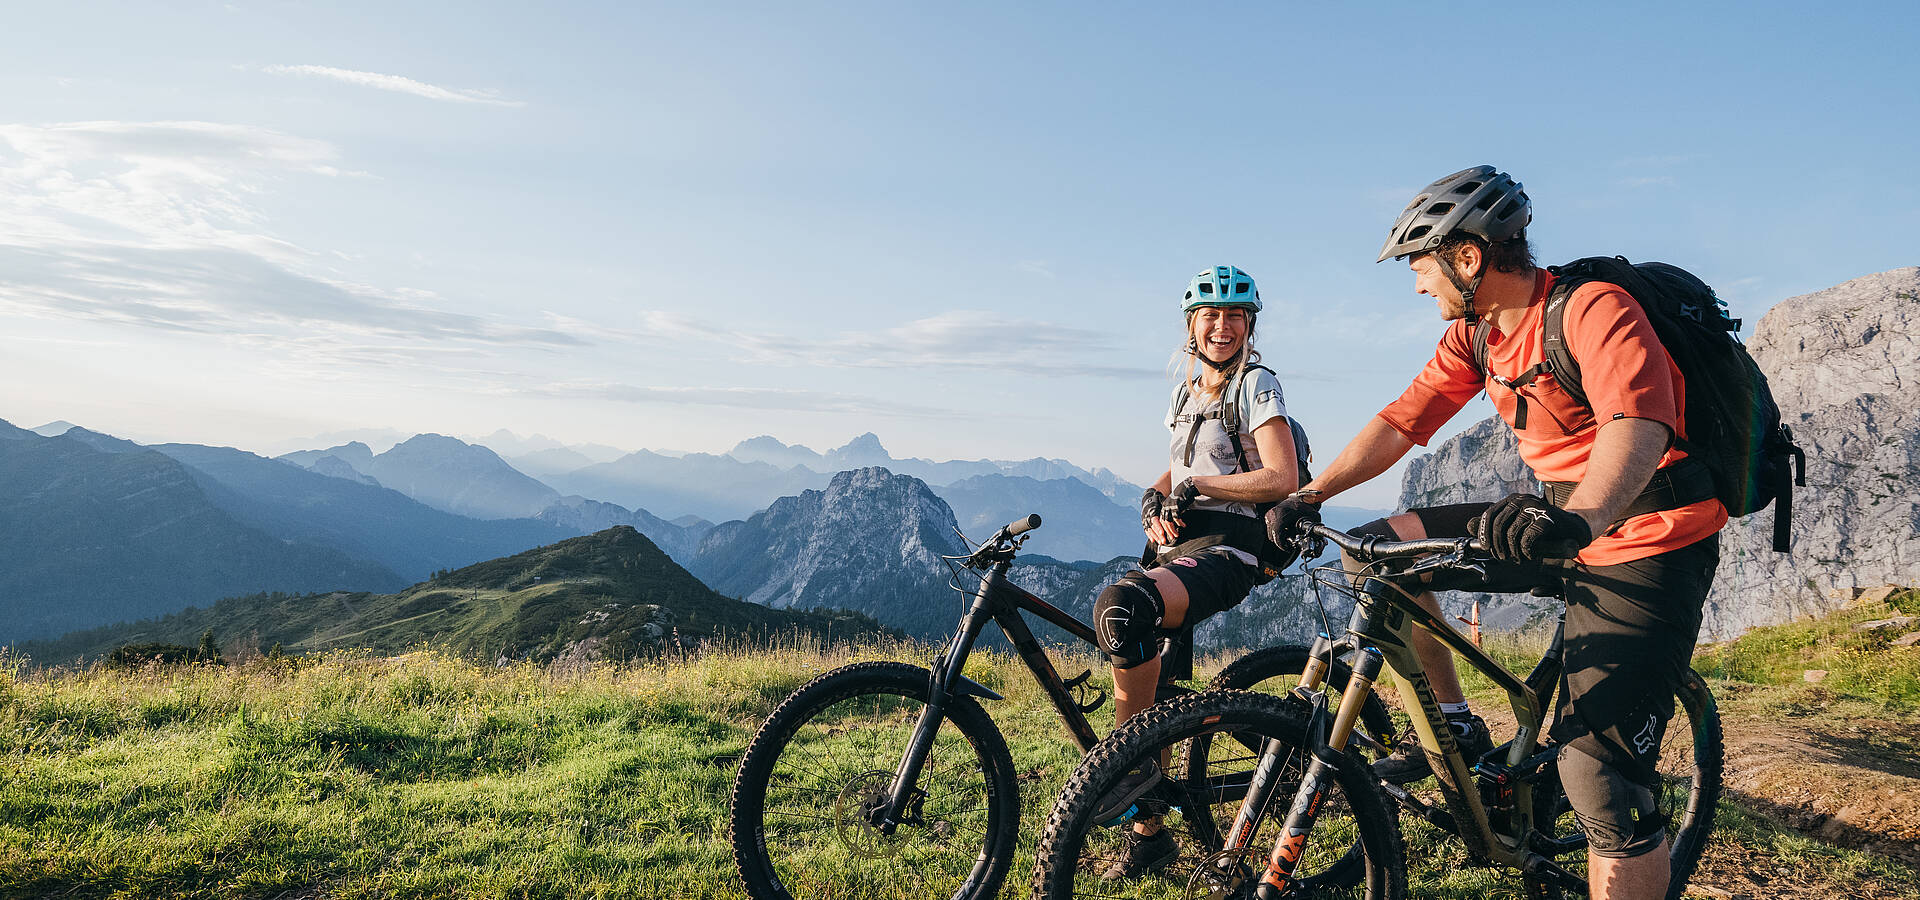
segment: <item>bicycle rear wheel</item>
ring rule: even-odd
[[[1689,668],[1676,693],[1675,719],[1669,722],[1661,746],[1656,804],[1659,812],[1668,818],[1667,837],[1670,861],[1668,899],[1679,900],[1705,849],[1723,788],[1724,745],[1721,724],[1714,700],[1704,680]],[[1536,788],[1536,828],[1555,837],[1579,834],[1580,829],[1555,774]],[[1526,883],[1527,896],[1539,900],[1559,900],[1572,894],[1554,886],[1529,879]],[[1584,845],[1558,860],[1563,866],[1580,873],[1585,872],[1585,850]]]
[[[1306,709],[1297,700],[1245,692],[1212,690],[1159,703],[1128,721],[1094,749],[1070,777],[1045,826],[1034,876],[1034,897],[1052,900],[1081,897],[1251,897],[1310,758]],[[1288,896],[1343,897],[1396,900],[1405,894],[1405,873],[1397,818],[1359,754],[1342,754],[1333,785],[1324,797],[1300,857],[1296,884]],[[1178,854],[1156,873],[1130,878],[1104,878],[1123,853],[1123,826],[1109,828],[1091,820],[1097,801],[1134,767],[1149,760],[1171,760],[1168,778],[1140,804],[1150,813],[1161,813],[1163,826],[1173,833]],[[1222,844],[1246,793],[1252,756],[1244,747],[1260,747],[1268,738],[1279,742],[1284,752],[1276,791],[1244,852],[1227,851]],[[1181,757],[1200,737],[1216,748],[1210,765],[1189,767]]]
[[[835,897],[984,899],[995,894],[1009,867],[1017,836],[1019,808],[1013,763],[1002,736],[976,700],[962,695],[950,699],[905,816],[909,821],[888,832],[875,823],[929,696],[929,671],[905,663],[871,662],[844,667],[815,678],[783,702],[755,735],[741,761],[732,796],[729,827],[734,858],[748,895],[758,900]]]

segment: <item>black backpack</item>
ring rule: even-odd
[[[1544,366],[1575,401],[1588,406],[1578,363],[1567,346],[1564,330],[1565,302],[1575,288],[1592,280],[1618,285],[1639,303],[1685,380],[1685,417],[1689,438],[1676,444],[1711,471],[1715,494],[1733,516],[1746,516],[1776,502],[1772,545],[1777,552],[1788,552],[1792,486],[1804,486],[1805,456],[1782,421],[1766,379],[1738,337],[1740,320],[1730,318],[1724,302],[1700,279],[1679,267],[1659,262],[1633,264],[1618,256],[1583,258],[1548,269],[1557,277],[1543,316]],[[1489,325],[1483,318],[1473,334],[1473,358],[1483,373],[1487,371]]]

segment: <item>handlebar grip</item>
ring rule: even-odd
[[[1039,527],[1042,521],[1040,514],[1030,514],[1029,516],[1011,522],[1002,529],[1003,534],[1009,538],[1018,536]]]

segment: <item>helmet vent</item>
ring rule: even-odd
[[[1406,240],[1416,240],[1423,237],[1431,230],[1431,226],[1423,224],[1415,227],[1408,232],[1406,236]]]
[[[1503,221],[1509,219],[1522,209],[1522,204],[1515,200],[1510,199],[1495,215],[1495,219]]]
[[[1471,194],[1479,189],[1484,183],[1476,181],[1470,181],[1462,184],[1454,189],[1452,193],[1466,195]]]
[[[1249,287],[1246,283],[1240,283],[1235,285],[1235,289],[1234,293],[1239,294],[1244,294],[1248,292]]]
[[[1434,204],[1426,211],[1428,215],[1437,216],[1443,216],[1452,211],[1455,204],[1448,202],[1439,202]]]
[[[1202,293],[1213,294],[1213,286],[1210,284],[1203,283],[1199,285],[1199,289]]]

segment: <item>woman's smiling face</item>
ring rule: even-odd
[[[1193,314],[1191,335],[1200,353],[1215,364],[1223,364],[1234,358],[1240,351],[1246,339],[1249,322],[1249,310],[1241,307],[1198,307]]]

